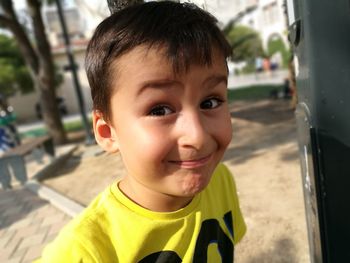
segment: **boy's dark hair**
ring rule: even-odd
[[[110,103],[112,92],[112,86],[113,80],[116,76],[112,72],[111,64],[119,57],[140,45],[145,45],[149,47],[165,47],[166,51],[166,55],[173,67],[175,73],[186,71],[191,64],[211,65],[212,51],[213,46],[219,49],[226,58],[231,55],[231,47],[218,27],[216,18],[207,12],[189,3],[179,3],[167,1],[160,2],[150,2],[131,6],[113,14],[100,23],[95,32],[88,46],[85,63],[87,75],[89,81],[94,108],[102,113],[106,121],[110,121]]]

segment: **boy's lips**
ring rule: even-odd
[[[188,160],[177,160],[169,161],[170,163],[178,165],[183,168],[191,169],[193,168],[197,168],[205,165],[211,160],[212,154],[209,154],[209,155],[202,157],[197,158]]]

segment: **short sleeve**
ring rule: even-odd
[[[103,236],[99,228],[94,225],[90,224],[89,220],[79,221],[79,216],[66,225],[61,231],[54,241],[47,245],[43,250],[41,258],[35,262],[42,263],[60,263],[65,262],[76,263],[74,262],[84,263],[103,262],[101,255],[101,243],[98,237]]]
[[[57,263],[61,262],[82,263],[88,263],[97,262],[89,252],[79,240],[70,235],[62,234],[55,240],[43,249],[42,257],[36,263]]]

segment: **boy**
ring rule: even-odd
[[[233,262],[234,246],[243,236],[246,228],[241,214],[233,178],[228,170],[220,161],[231,139],[232,131],[230,115],[227,103],[227,72],[226,58],[231,54],[231,48],[216,25],[215,18],[193,5],[168,2],[151,2],[127,8],[105,19],[97,28],[87,48],[86,67],[94,104],[93,123],[96,141],[107,152],[121,154],[127,173],[125,177],[112,185],[95,199],[83,214],[73,220],[50,246],[44,250],[42,262]]]

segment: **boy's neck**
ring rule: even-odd
[[[141,186],[143,188],[139,190],[140,186],[133,184],[129,178],[125,177],[119,182],[118,186],[120,190],[126,196],[131,200],[137,204],[149,210],[156,212],[173,212],[185,207],[192,201],[193,197],[180,197],[163,194]],[[142,194],[138,193],[142,192]]]

